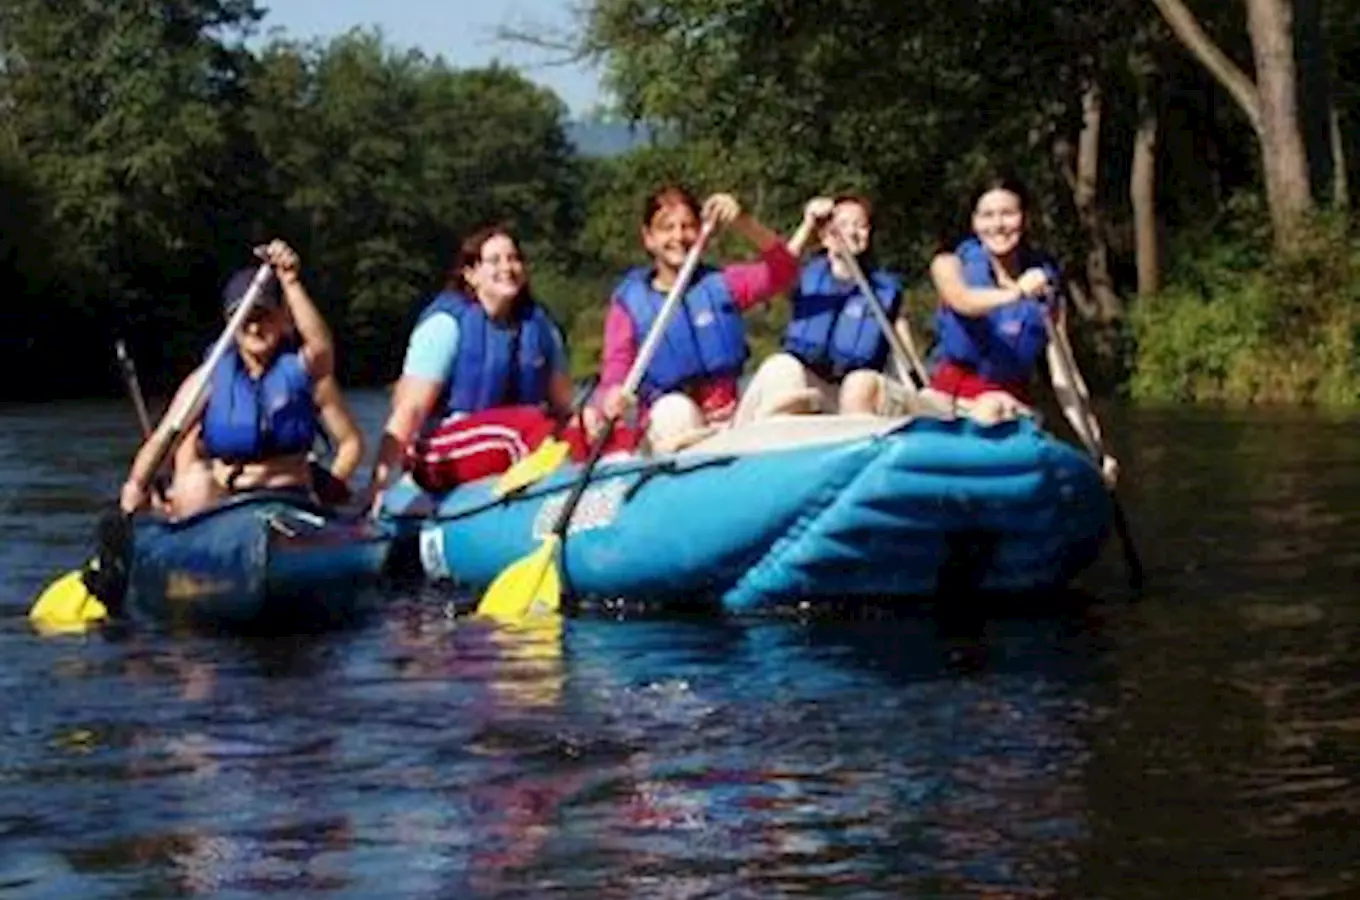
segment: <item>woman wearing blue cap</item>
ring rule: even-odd
[[[272,266],[275,278],[268,281],[235,336],[235,353],[229,352],[211,373],[200,367],[180,385],[172,405],[182,404],[199,376],[211,379],[204,403],[187,418],[183,441],[177,451],[169,513],[182,517],[212,505],[231,493],[258,489],[293,490],[315,497],[318,489],[309,456],[319,428],[324,428],[336,450],[330,471],[318,473],[321,478],[335,480],[326,494],[347,494],[344,483],[363,457],[363,437],[343,399],[334,375],[334,353],[331,333],[300,280],[298,256],[284,241],[276,240],[256,252]],[[146,505],[151,466],[163,435],[152,435],[139,451],[119,500],[124,511],[131,513]],[[223,291],[224,313],[229,320],[243,298],[256,270],[242,268],[231,277]],[[169,416],[160,427],[168,428]]]

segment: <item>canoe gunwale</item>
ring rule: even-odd
[[[141,514],[134,520],[139,524],[153,525],[168,531],[176,531],[190,528],[214,517],[235,511],[243,507],[273,503],[285,505],[327,519],[341,518],[334,509],[327,507],[315,500],[295,491],[275,489],[260,489],[232,494],[217,504],[182,518],[173,518],[158,512],[149,512]]]

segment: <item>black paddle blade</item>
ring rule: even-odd
[[[128,572],[133,542],[133,530],[132,519],[115,504],[100,515],[96,527],[95,555],[82,571],[82,579],[88,591],[102,602],[111,614],[117,615],[121,612],[128,585]]]

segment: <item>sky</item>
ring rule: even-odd
[[[416,47],[430,55],[442,55],[450,64],[460,68],[483,66],[495,61],[521,69],[527,77],[553,89],[569,107],[573,116],[583,115],[601,100],[597,72],[581,66],[552,65],[552,52],[497,41],[495,31],[500,26],[544,25],[563,28],[570,24],[573,0],[259,0],[260,7],[268,9],[256,41],[264,40],[271,28],[282,28],[292,39],[331,38],[357,26],[379,26],[387,42],[396,47]]]

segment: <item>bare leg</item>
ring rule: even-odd
[[[653,452],[661,453],[673,452],[690,442],[693,438],[711,431],[699,406],[688,396],[679,392],[662,395],[650,407],[647,440]]]
[[[813,413],[825,410],[819,393],[814,382],[815,378],[798,359],[787,353],[776,353],[765,360],[752,377],[743,393],[733,420],[733,426],[740,426],[770,415],[796,413]]]
[[[839,409],[842,414],[859,414],[886,415],[886,404],[884,377],[879,373],[866,369],[860,369],[849,372],[840,384]]]

